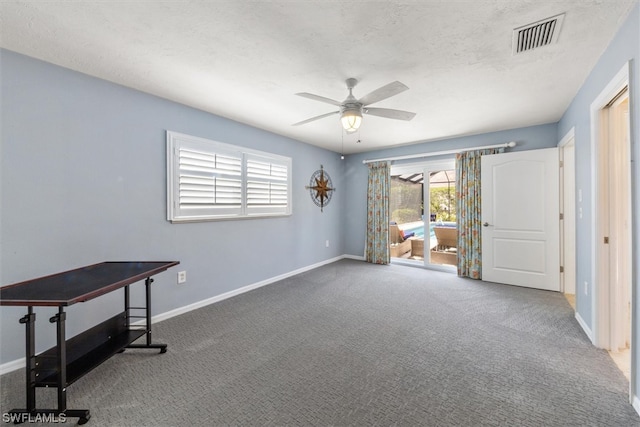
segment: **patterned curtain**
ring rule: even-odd
[[[367,226],[365,246],[365,257],[367,262],[378,264],[390,264],[389,235],[389,203],[390,181],[390,172],[388,162],[374,162],[368,164],[369,172],[367,194]]]
[[[481,246],[481,193],[480,172],[482,155],[502,153],[504,148],[461,152],[456,155],[456,190],[458,234],[458,264],[457,268],[459,276],[477,279],[482,279]]]

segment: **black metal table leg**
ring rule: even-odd
[[[75,417],[79,418],[78,424],[85,424],[91,417],[89,410],[66,410],[66,351],[65,324],[66,314],[62,306],[59,307],[59,312],[50,319],[50,323],[57,323],[57,345],[56,349],[58,378],[57,387],[58,409],[36,409],[36,383],[37,367],[35,353],[35,322],[36,316],[31,305],[29,306],[27,315],[20,319],[20,323],[25,324],[26,328],[26,409],[14,409],[8,412],[10,421],[16,424],[28,422],[51,422],[56,423],[65,422],[67,417]]]
[[[125,316],[126,320],[125,321],[126,328],[129,329],[130,327],[131,308],[130,301],[130,292],[129,285],[124,286],[124,296]]]
[[[75,417],[79,418],[78,424],[85,424],[90,418],[90,410],[67,410],[66,392],[67,382],[67,368],[66,345],[66,330],[65,328],[66,314],[63,306],[59,306],[59,310],[57,314],[50,318],[50,322],[57,324],[56,330],[57,342],[57,367],[58,373],[57,396],[58,406],[57,411],[52,411],[60,415],[64,414],[65,417]]]
[[[25,357],[26,365],[25,370],[26,374],[25,383],[26,409],[14,409],[8,412],[8,418],[16,424],[26,422],[32,414],[36,412],[36,386],[35,382],[36,376],[35,347],[35,323],[36,317],[32,306],[28,306],[28,313],[19,320],[20,323],[25,325]]]
[[[19,322],[25,325],[25,329],[26,343],[25,347],[26,359],[26,405],[27,411],[34,411],[36,406],[36,390],[35,381],[36,377],[35,352],[35,324],[36,316],[33,310],[33,306],[28,306],[28,312]]]
[[[152,341],[151,320],[152,316],[151,303],[151,285],[154,280],[149,276],[145,281],[146,309],[146,344],[131,344],[127,346],[127,348],[146,349],[152,348],[156,349],[160,349],[160,353],[166,353],[167,349],[167,344],[153,344]],[[125,304],[129,303],[128,290],[127,288],[125,291]],[[127,305],[127,315],[130,307]]]
[[[62,411],[62,412],[66,410],[66,386],[67,380],[66,345],[66,332],[65,328],[66,314],[63,307],[61,305],[57,314],[50,318],[50,323],[56,323],[56,329],[57,345],[56,349],[57,355],[57,370],[58,374],[57,395],[58,410]]]

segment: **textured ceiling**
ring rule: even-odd
[[[340,1],[288,0],[258,1],[1,1],[0,6],[0,45],[5,48],[289,137],[340,152],[353,153],[397,145],[507,129],[558,121],[628,13],[636,0],[606,0]],[[360,80],[354,91],[356,99],[396,79],[411,89],[371,106],[412,111],[418,115],[408,122],[365,115],[360,131],[349,135],[343,133],[337,115],[293,128],[290,124],[337,109],[333,106],[294,95],[299,92],[308,92],[341,101],[348,95],[344,81],[351,76]],[[513,56],[511,47],[512,29],[562,13],[566,13],[557,44]]]

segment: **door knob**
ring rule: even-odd
[[[487,227],[491,225],[487,222],[484,222],[483,225],[485,227]]]

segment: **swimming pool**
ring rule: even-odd
[[[421,222],[416,222],[414,223],[409,223],[404,226],[406,224],[400,224],[399,226],[406,234],[414,231],[414,236],[418,238],[424,238],[424,224]],[[435,222],[429,222],[430,236],[430,240],[435,243],[435,236],[434,227],[436,226],[453,227],[457,226],[456,222],[445,222],[439,221]]]

